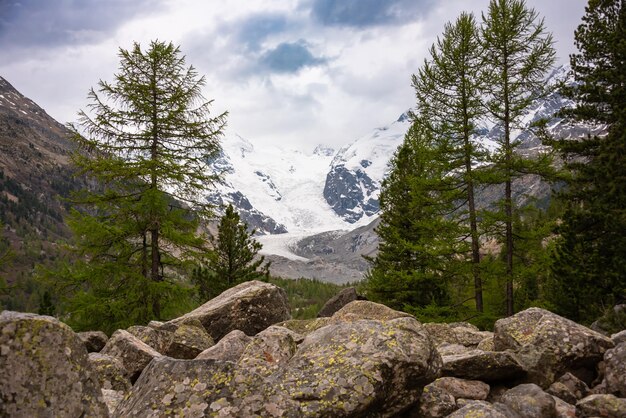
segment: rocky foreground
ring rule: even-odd
[[[109,338],[101,332],[76,333],[53,317],[5,311],[0,314],[0,417],[207,417],[303,417],[626,417],[626,330],[608,337],[545,310],[532,308],[497,322],[493,333],[481,331],[469,324],[422,324],[411,316],[371,302],[358,300],[348,303],[329,316],[307,321],[291,320],[285,291],[270,284],[254,281],[241,284],[180,318],[117,331]]]

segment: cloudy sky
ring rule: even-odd
[[[144,45],[155,39],[174,42],[207,80],[204,96],[214,100],[215,112],[229,110],[228,134],[236,133],[259,145],[270,143],[312,150],[318,143],[337,147],[352,141],[376,127],[388,124],[413,104],[414,94],[410,85],[410,75],[416,71],[426,56],[427,49],[442,31],[445,22],[454,20],[463,9],[478,15],[487,8],[488,0],[0,0],[0,75],[61,122],[74,121],[77,109],[86,108],[86,92],[100,80],[112,80],[118,66],[118,47],[129,49],[135,40]],[[548,29],[554,33],[559,60],[563,63],[574,49],[573,33],[583,14],[587,0],[527,0],[545,19]]]

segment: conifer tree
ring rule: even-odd
[[[239,283],[251,280],[268,278],[270,263],[265,263],[265,256],[258,257],[258,252],[262,249],[262,245],[253,238],[255,231],[248,231],[248,225],[243,221],[230,203],[219,222],[217,239],[210,237],[214,249],[208,253],[207,264],[194,270],[193,279],[198,288],[201,299],[206,300],[216,296],[223,291]]]
[[[477,163],[483,162],[486,156],[471,140],[476,130],[476,122],[485,115],[481,94],[483,88],[482,55],[478,28],[473,15],[462,13],[453,24],[447,22],[442,36],[430,49],[430,57],[412,78],[417,98],[417,111],[423,120],[428,121],[428,128],[433,130],[434,139],[444,138],[448,146],[442,149],[442,155],[450,164],[450,170],[454,173],[458,191],[457,200],[463,203],[464,208],[454,215],[469,225],[469,231],[463,231],[463,235],[468,235],[471,240],[471,259],[476,311],[483,312],[482,284],[480,272],[480,249],[477,211],[475,201],[475,188],[479,185],[480,180],[474,167]]]
[[[380,238],[379,251],[375,258],[369,259],[371,267],[366,277],[367,298],[384,303],[393,308],[408,311],[419,315],[420,310],[433,305],[443,307],[450,304],[449,283],[457,274],[456,255],[468,249],[466,243],[459,239],[459,223],[449,218],[454,209],[454,197],[456,193],[453,180],[448,175],[450,166],[446,160],[441,158],[441,149],[446,147],[445,141],[434,141],[432,131],[426,128],[421,120],[416,119],[406,135],[403,143],[391,159],[389,176],[383,181],[380,194],[381,216],[377,232]]]
[[[626,65],[626,6],[624,0],[590,0],[582,21],[574,34],[578,52],[570,57],[572,71],[576,82],[563,92],[577,104],[563,113],[572,121],[584,122],[593,127],[607,127],[602,135],[596,135],[570,140],[556,141],[556,145],[563,155],[571,175],[567,187],[561,197],[567,206],[562,222],[557,229],[559,236],[555,253],[555,261],[552,267],[554,303],[560,313],[579,321],[591,321],[599,316],[603,310],[626,299],[626,93],[625,85]]]
[[[145,52],[136,42],[131,50],[120,49],[120,67],[113,83],[100,80],[97,91],[91,88],[89,110],[80,112],[78,125],[71,125],[78,150],[73,159],[81,174],[85,174],[94,180],[95,188],[75,194],[72,200],[84,210],[73,210],[68,222],[75,236],[75,248],[80,257],[77,263],[65,266],[58,285],[71,293],[66,302],[71,322],[78,327],[114,329],[125,325],[170,317],[183,301],[185,293],[177,279],[176,270],[192,264],[206,251],[205,240],[198,233],[198,220],[209,213],[209,208],[197,200],[204,190],[218,180],[207,164],[220,151],[219,142],[226,115],[222,114],[212,117],[209,110],[212,102],[203,99],[201,92],[204,81],[191,66],[187,66],[179,49],[170,43],[153,41]]]
[[[484,58],[483,66],[485,77],[485,92],[487,99],[487,108],[492,118],[502,126],[502,136],[498,139],[500,148],[492,163],[496,177],[493,181],[504,185],[505,191],[500,219],[504,226],[504,246],[506,253],[506,295],[507,315],[514,314],[513,291],[513,283],[514,237],[513,226],[515,206],[512,196],[512,183],[517,176],[539,170],[543,165],[539,166],[515,153],[518,143],[511,140],[511,132],[518,127],[525,112],[533,101],[547,94],[544,83],[545,74],[554,63],[555,57],[552,35],[546,32],[543,21],[533,9],[528,7],[523,0],[491,0],[487,13],[483,15],[481,35]]]

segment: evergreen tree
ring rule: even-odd
[[[80,173],[91,177],[96,183],[95,189],[82,191],[73,196],[73,202],[83,206],[83,211],[73,210],[68,222],[74,234],[79,261],[63,268],[59,285],[71,295],[66,301],[72,323],[79,328],[115,328],[152,319],[163,319],[184,308],[185,292],[176,276],[176,271],[195,262],[206,250],[203,237],[198,234],[198,221],[209,212],[209,207],[195,200],[206,188],[218,180],[207,164],[219,151],[219,141],[226,114],[210,117],[211,101],[205,101],[201,94],[204,78],[199,76],[193,67],[186,65],[185,58],[173,44],[153,41],[145,52],[136,42],[131,50],[120,49],[120,67],[113,83],[100,81],[98,91],[91,89],[89,111],[81,111],[78,125],[71,125],[78,150],[73,159]]]
[[[371,266],[366,278],[367,298],[384,303],[395,309],[401,309],[419,315],[428,311],[431,306],[444,307],[450,304],[449,283],[458,275],[456,255],[468,250],[465,241],[459,239],[459,223],[449,218],[455,207],[454,200],[456,193],[452,177],[448,176],[450,165],[441,157],[442,149],[446,147],[445,140],[435,141],[430,130],[425,128],[424,123],[416,119],[406,135],[404,141],[394,155],[390,163],[390,173],[381,186],[380,201],[381,206],[380,225],[376,228],[380,239],[378,256],[370,260]]]
[[[442,155],[450,164],[450,170],[455,173],[456,187],[459,192],[456,198],[467,208],[458,212],[454,215],[469,225],[469,232],[462,231],[471,238],[471,257],[476,311],[483,312],[482,285],[480,271],[480,250],[475,191],[480,182],[474,166],[485,160],[485,156],[471,140],[476,130],[476,123],[485,113],[480,93],[483,88],[482,55],[478,28],[473,15],[462,13],[454,24],[446,23],[443,35],[430,49],[430,58],[412,78],[417,98],[417,111],[433,131],[435,139],[444,138],[447,146],[442,149]]]
[[[507,315],[514,314],[513,291],[513,279],[514,239],[513,226],[515,209],[512,194],[512,183],[517,176],[537,171],[545,167],[545,163],[537,164],[525,159],[514,151],[520,143],[511,140],[511,131],[517,128],[530,104],[547,93],[544,83],[545,74],[554,63],[555,52],[551,34],[546,33],[543,21],[532,8],[528,8],[523,0],[491,0],[487,14],[483,14],[483,23],[481,35],[484,56],[485,92],[487,99],[487,108],[491,116],[502,126],[502,135],[499,139],[500,148],[493,162],[493,171],[496,175],[494,182],[504,184],[505,192],[500,219],[504,226],[504,242],[506,258],[506,293]]]
[[[626,42],[626,6],[623,0],[590,0],[581,24],[574,33],[578,52],[569,58],[576,83],[563,92],[577,104],[563,113],[571,120],[586,123],[592,126],[607,128],[602,134],[571,140],[556,141],[556,146],[562,153],[571,176],[567,187],[561,197],[567,206],[563,221],[557,229],[559,235],[552,272],[554,291],[554,303],[560,313],[579,321],[592,321],[605,309],[626,299]]]
[[[230,203],[219,223],[217,239],[212,237],[213,250],[208,253],[208,258],[205,266],[200,267],[195,270],[192,279],[198,288],[200,296],[203,300],[208,300],[234,285],[247,281],[258,279],[266,279],[269,275],[269,263],[265,263],[264,256],[258,257],[258,252],[262,249],[262,245],[253,238],[255,231],[248,231],[248,225],[243,221]]]

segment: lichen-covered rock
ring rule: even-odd
[[[472,351],[472,349],[459,344],[440,343],[442,344],[437,345],[437,349],[441,356],[462,355]]]
[[[626,399],[617,397],[610,394],[595,394],[586,397],[576,403],[576,417],[592,417],[615,418],[621,418],[626,417]]]
[[[493,338],[493,333],[488,331],[479,331],[469,327],[461,326],[457,326],[452,328],[452,332],[456,335],[457,339],[461,345],[468,347],[476,348],[478,344],[486,338]]]
[[[384,305],[373,302],[362,300],[357,300],[346,305],[334,314],[331,318],[332,323],[365,320],[371,320],[386,321],[403,317],[414,318],[411,315],[404,312],[394,310]]]
[[[564,401],[574,406],[578,400],[577,398],[566,385],[562,383],[557,381],[552,384],[546,391],[547,393]]]
[[[418,416],[421,418],[441,418],[447,416],[458,409],[454,396],[443,389],[432,383],[424,387],[424,388],[419,401],[419,411]]]
[[[461,345],[456,334],[453,330],[448,324],[440,323],[425,323],[424,326],[430,334],[434,342],[437,346],[445,344]]]
[[[135,382],[143,370],[149,363],[153,359],[161,356],[161,354],[145,343],[125,330],[117,330],[111,337],[100,353],[108,355],[118,358],[122,363],[130,379],[131,383]]]
[[[182,324],[177,328],[167,349],[165,354],[173,358],[182,359],[192,359],[199,355],[200,353],[214,345],[214,341],[204,328],[205,327]]]
[[[114,416],[122,418],[131,417],[202,417],[206,416],[249,417],[259,416],[264,417],[295,417],[302,416],[298,410],[298,404],[282,393],[278,392],[274,384],[262,377],[245,369],[238,369],[235,363],[212,360],[180,360],[162,357],[151,362],[135,384],[127,397],[119,404]]]
[[[131,384],[126,371],[121,361],[117,358],[101,353],[89,353],[89,361],[93,368],[99,380],[101,388],[103,389],[126,392],[130,389]]]
[[[605,380],[607,392],[613,394],[622,398],[626,398],[626,342],[620,344],[614,348],[607,351],[604,356],[605,366]]]
[[[570,373],[566,373],[560,377],[555,383],[563,384],[575,398],[577,401],[585,397],[589,394],[590,390],[586,383]],[[573,404],[577,403],[574,400]]]
[[[128,332],[136,337],[143,342],[150,346],[158,352],[162,354],[166,354],[168,348],[173,338],[174,333],[171,331],[166,331],[158,328],[147,326],[132,326],[127,329]]]
[[[602,359],[606,351],[615,345],[609,338],[590,329],[548,311],[538,308],[531,308],[507,318],[501,319],[496,322],[494,330],[494,341],[495,349],[499,351],[509,349],[520,353],[526,350],[524,355],[518,357],[524,364],[531,377],[537,378],[537,383],[547,388],[554,378],[542,378],[542,376],[557,376],[566,372],[582,368],[595,369],[595,365]]]
[[[169,324],[178,324],[183,323],[190,319],[196,319],[200,321],[214,341],[219,341],[223,336],[236,329],[240,330],[248,335],[254,335],[271,325],[290,319],[290,311],[287,296],[284,290],[272,284],[258,281],[248,281],[240,284],[228,290],[194,310],[179,318],[169,321]]]
[[[493,336],[488,336],[479,342],[476,348],[483,351],[495,351],[494,340]]]
[[[240,330],[234,330],[225,336],[216,344],[200,353],[195,359],[209,359],[226,361],[237,362],[240,358],[248,344],[252,341],[252,338],[248,336]]]
[[[349,287],[342,290],[326,302],[319,312],[317,317],[330,317],[340,309],[347,304],[351,302],[359,299],[356,289],[353,287]]]
[[[624,330],[617,333],[611,335],[611,339],[614,343],[617,347],[617,345],[622,343],[626,343],[626,330]]]
[[[576,407],[560,398],[555,396],[553,396],[555,403],[555,418],[576,418]]]
[[[448,392],[456,399],[460,398],[478,400],[486,400],[490,391],[490,386],[482,381],[461,379],[452,377],[443,377],[436,380],[430,385],[438,387]]]
[[[466,353],[455,355],[442,356],[443,362],[442,372],[443,376],[455,377],[463,379],[474,380],[479,380],[485,382],[494,382],[508,380],[525,376],[524,368],[510,352],[486,352],[479,350],[473,350]]]
[[[493,405],[483,401],[471,401],[471,402],[449,415],[448,418],[516,418],[520,416],[503,405]]]
[[[263,376],[268,376],[275,372],[281,366],[288,362],[295,353],[297,348],[297,344],[302,341],[303,337],[286,328],[277,326],[272,326],[256,335],[247,346],[238,362],[238,366],[259,374]]]
[[[554,418],[556,414],[555,401],[551,395],[545,392],[538,386],[534,384],[522,384],[511,389],[502,396],[501,402],[508,406],[522,416],[528,418]]]
[[[298,348],[296,353],[283,368],[272,377],[292,399],[299,401],[302,411],[313,416],[392,416],[406,409],[416,402],[424,386],[438,377],[442,361],[427,332],[414,318],[404,317],[385,321],[363,320],[331,324],[308,335]]]
[[[3,311],[0,315],[0,417],[77,417],[81,416],[100,417],[108,417],[107,408],[103,401],[99,383],[88,360],[87,350],[79,337],[66,325],[51,317],[7,311]]]
[[[109,389],[102,389],[102,394],[104,402],[106,405],[111,416],[113,415],[115,410],[124,397],[125,393],[124,391],[120,391]]]
[[[103,348],[106,343],[108,339],[107,335],[101,331],[89,331],[85,332],[81,332],[77,333],[78,336],[84,344],[86,348],[89,353],[94,352],[99,352]]]
[[[276,324],[277,326],[281,326],[289,329],[301,335],[305,336],[316,330],[321,328],[331,323],[331,318],[323,317],[325,318],[305,319],[301,320],[297,319],[293,319]]]

